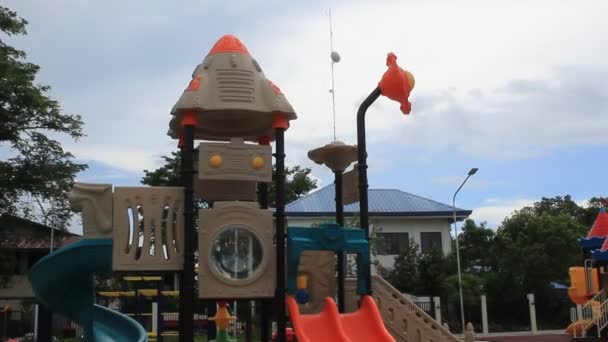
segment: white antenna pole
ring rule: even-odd
[[[329,16],[329,29],[330,43],[331,65],[331,89],[330,91],[332,95],[332,100],[333,122],[333,134],[334,142],[336,139],[336,121],[335,98],[334,75],[334,65],[337,61],[334,60],[333,39],[333,35],[331,15],[331,7],[328,12]]]

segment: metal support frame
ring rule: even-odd
[[[163,308],[164,310],[164,300],[162,292],[164,285],[164,278],[161,274],[161,280],[157,284],[157,315],[156,319],[157,331],[157,342],[163,342],[163,336],[162,336],[164,321]]]
[[[359,186],[359,193],[360,199],[359,203],[360,207],[360,220],[361,227],[365,232],[366,241],[370,241],[369,226],[368,195],[367,160],[366,142],[365,121],[365,115],[367,110],[378,98],[381,94],[380,88],[376,87],[361,104],[357,113],[357,132],[358,154]],[[371,262],[366,272],[367,293],[371,295]]]
[[[37,341],[44,342],[52,342],[52,319],[53,315],[51,310],[49,310],[44,304],[40,303],[38,305],[38,314],[37,316],[38,322],[36,334],[37,338]],[[5,313],[5,316],[9,313]]]
[[[179,342],[192,342],[194,329],[194,284],[195,280],[194,269],[194,253],[196,233],[195,231],[194,210],[194,167],[193,163],[194,143],[194,125],[184,125],[184,137],[183,146],[181,151],[182,177],[181,182],[185,189],[184,208],[184,267],[180,274],[179,319]]]
[[[260,311],[261,311],[260,336],[261,341],[265,342],[270,340],[271,320],[272,310],[271,305],[271,301],[267,299],[260,299],[261,306]],[[259,201],[261,209],[268,209],[269,205],[268,200],[268,183],[261,183],[258,185],[259,197]]]
[[[276,256],[276,282],[275,311],[277,318],[277,342],[286,342],[286,311],[285,296],[286,292],[285,265],[285,173],[285,153],[284,128],[275,128],[275,139],[276,143],[275,147],[276,173],[275,181],[276,193],[275,218],[276,232],[275,236]]]
[[[337,274],[338,272],[337,281],[338,289],[337,293],[338,305],[338,309],[340,313],[345,312],[344,284],[345,278],[345,255],[343,251],[339,251],[337,254]],[[339,227],[344,227],[344,216],[342,195],[343,183],[342,175],[344,171],[334,171],[335,196],[336,214],[336,222]]]
[[[207,323],[207,327],[206,332],[207,336],[207,340],[210,341],[215,339],[217,335],[217,326],[214,321],[208,320]],[[207,317],[212,317],[216,315],[217,311],[217,304],[215,300],[205,300],[207,301],[203,301],[203,302],[206,307],[206,309]]]

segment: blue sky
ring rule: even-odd
[[[310,166],[322,186],[331,182],[332,174],[306,159],[306,151],[332,141],[328,25],[325,10],[331,6],[334,20],[334,47],[343,57],[336,67],[336,91],[338,139],[355,144],[355,112],[360,102],[374,87],[385,69],[386,52],[396,52],[400,64],[416,76],[416,87],[411,95],[412,113],[403,117],[396,104],[381,98],[368,113],[368,140],[370,160],[370,181],[371,187],[396,188],[447,203],[471,166],[480,169],[458,196],[458,206],[473,209],[475,219],[496,225],[513,210],[546,196],[571,194],[577,202],[607,193],[602,175],[608,164],[604,153],[608,140],[608,49],[605,45],[607,1],[566,2],[544,1],[327,1],[288,3],[277,1],[212,2],[194,1],[171,2],[151,1],[77,1],[29,2],[11,0],[4,3],[29,21],[29,35],[8,40],[28,53],[28,59],[42,66],[38,82],[52,85],[51,95],[60,102],[66,112],[83,114],[87,137],[77,142],[63,140],[67,149],[91,166],[78,180],[136,186],[144,170],[160,166],[160,156],[173,150],[176,143],[166,136],[170,109],[190,79],[191,72],[219,37],[228,32],[239,36],[259,62],[268,77],[282,89],[300,116],[288,132],[288,164]]]

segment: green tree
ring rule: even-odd
[[[485,282],[483,278],[476,274],[466,272],[461,274],[463,295],[463,303],[468,306],[479,303],[480,295],[484,293],[484,286]],[[448,302],[459,303],[459,295],[458,274],[452,274],[443,279],[443,293],[447,299]],[[468,316],[471,317],[470,313]]]
[[[4,156],[0,163],[0,214],[14,214],[33,219],[57,228],[66,228],[71,215],[67,198],[76,174],[85,169],[87,165],[75,163],[72,154],[64,150],[59,142],[53,138],[64,134],[75,140],[83,136],[83,123],[80,116],[63,113],[59,103],[47,96],[50,86],[34,84],[40,67],[26,61],[26,54],[7,44],[4,39],[0,39],[0,145]],[[0,6],[0,30],[7,36],[26,35],[27,21],[17,16],[15,12]]]
[[[410,239],[408,245],[404,246],[404,250],[395,259],[394,266],[388,277],[389,282],[400,291],[406,293],[414,293],[420,286],[420,275],[418,271],[418,266],[421,256],[418,244],[415,243],[413,239]]]
[[[488,306],[501,309],[489,313],[504,324],[526,325],[526,320],[517,317],[526,317],[527,308],[525,295],[532,292],[536,298],[538,319],[541,324],[565,324],[568,317],[556,317],[556,301],[550,286],[551,282],[569,284],[568,268],[581,264],[581,251],[576,240],[586,235],[590,227],[586,217],[598,209],[591,207],[581,208],[567,196],[559,197],[545,198],[531,206],[522,208],[506,219],[498,229],[490,253],[496,257],[496,271],[485,275],[485,291],[488,296]]]
[[[289,203],[307,194],[311,191],[317,188],[317,181],[310,176],[311,170],[310,168],[302,168],[301,166],[285,167],[286,183],[286,203]],[[272,208],[276,203],[276,184],[275,180],[276,176],[276,166],[273,164],[273,181],[270,185],[268,194],[269,204]]]
[[[540,214],[536,213],[535,208],[527,207],[515,212],[511,217],[506,219],[497,231],[494,248],[497,260],[497,270],[503,278],[511,279],[511,294],[523,296],[527,293],[535,293],[538,297],[548,293],[550,282],[568,283],[568,268],[580,262],[581,252],[576,239],[586,235],[588,228],[579,223],[569,212],[563,213],[552,213],[544,212]]]
[[[537,216],[546,213],[552,215],[566,214],[570,216],[579,223],[585,226],[591,226],[593,223],[598,213],[599,209],[604,206],[602,197],[593,197],[589,199],[586,206],[580,206],[575,202],[574,202],[569,194],[564,196],[558,196],[550,198],[543,197],[540,201],[535,203],[529,210],[532,210]]]
[[[446,277],[454,273],[456,268],[455,259],[451,258],[451,255],[445,256],[440,249],[433,249],[430,253],[422,254],[418,260],[417,271],[419,279],[419,283],[417,287],[417,293],[431,296],[440,296],[445,293],[446,285]]]
[[[172,152],[171,156],[162,156],[165,164],[154,171],[144,170],[144,176],[141,181],[141,184],[153,186],[179,186],[181,179],[181,161],[179,152]]]
[[[461,267],[466,270],[471,270],[476,267],[481,270],[495,269],[496,265],[495,255],[491,252],[494,242],[495,234],[494,230],[487,228],[485,221],[478,225],[471,219],[467,219],[458,238],[459,240],[459,249],[461,261]]]

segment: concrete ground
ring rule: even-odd
[[[553,334],[551,335],[538,335],[516,336],[511,336],[491,337],[483,338],[483,341],[492,342],[567,342],[571,341],[571,337],[565,334],[557,335]]]
[[[571,341],[570,336],[564,333],[562,329],[555,331],[540,331],[536,334],[532,334],[528,331],[524,332],[502,333],[490,334],[482,336],[476,335],[476,341],[497,342],[567,342]]]

